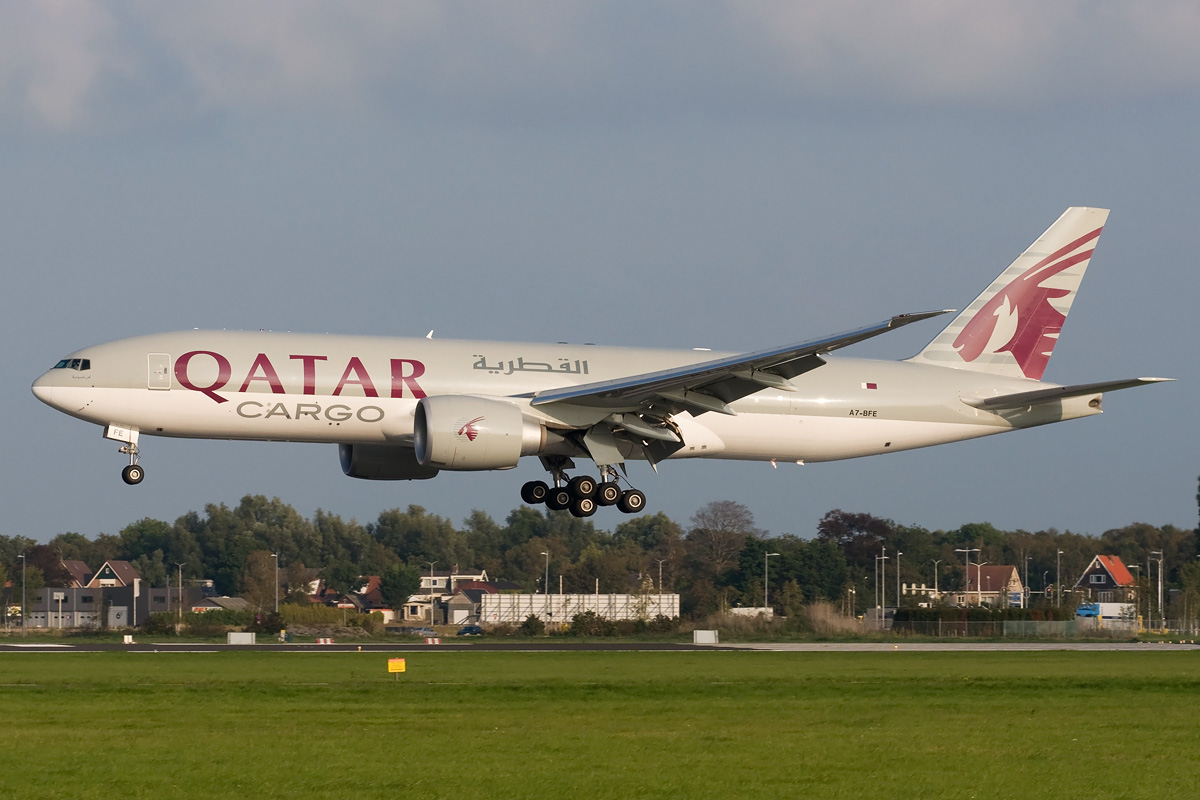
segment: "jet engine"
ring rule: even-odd
[[[507,402],[472,396],[443,395],[423,398],[416,407],[414,425],[414,445],[416,460],[422,467],[451,470],[494,470],[515,468],[521,456],[537,454],[544,450],[547,436],[545,428],[539,421],[526,417],[518,407]]]
[[[342,469],[345,475],[356,478],[375,480],[412,480],[433,478],[438,474],[438,470],[423,466],[417,462],[413,449],[398,445],[354,444],[339,444],[339,455]]]

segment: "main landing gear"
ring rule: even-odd
[[[521,499],[532,506],[543,502],[550,510],[568,510],[573,515],[580,518],[593,516],[599,506],[616,506],[624,513],[637,513],[644,510],[646,502],[644,493],[636,489],[621,490],[616,480],[615,472],[608,468],[603,468],[600,483],[589,476],[576,476],[569,479],[559,470],[553,470],[554,487],[540,480],[527,482],[521,487]]]

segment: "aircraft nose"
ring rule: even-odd
[[[41,401],[53,407],[58,407],[55,401],[56,387],[49,378],[49,372],[39,377],[33,384],[31,388],[34,395]]]

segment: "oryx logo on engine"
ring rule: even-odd
[[[465,436],[469,441],[473,442],[479,434],[479,429],[475,426],[486,418],[483,416],[479,416],[467,422],[457,430],[457,436]]]

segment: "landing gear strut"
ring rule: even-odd
[[[130,464],[122,469],[121,476],[124,482],[129,485],[136,485],[142,482],[144,478],[144,469],[139,465],[138,461],[139,451],[136,443],[132,443],[119,448],[119,452],[128,454],[130,459]]]
[[[554,483],[553,488],[541,480],[526,482],[521,489],[521,497],[524,502],[531,505],[543,503],[551,510],[569,510],[571,514],[579,518],[591,517],[600,506],[616,506],[624,513],[638,513],[645,509],[646,499],[644,493],[635,489],[621,490],[617,482],[617,472],[610,466],[600,466],[601,478],[599,482],[589,476],[583,475],[568,478],[564,471],[567,465],[548,466]]]

